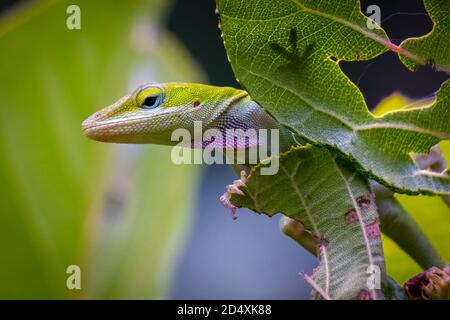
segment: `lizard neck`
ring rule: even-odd
[[[223,143],[223,148],[246,148],[265,145],[266,143],[269,148],[271,144],[271,134],[273,129],[278,130],[279,135],[279,150],[282,151],[288,150],[291,146],[297,144],[293,137],[292,132],[281,126],[276,120],[263,110],[261,106],[250,98],[247,92],[241,90],[238,95],[235,95],[232,99],[228,99],[227,103],[216,109],[218,111],[214,120],[210,122],[206,129],[218,129],[224,138],[230,135],[226,130],[232,130],[236,135],[243,134],[239,131],[248,132],[254,130],[257,134],[258,138],[254,141],[250,141],[247,145],[227,145],[225,141]],[[259,134],[261,129],[267,130],[268,139],[260,139]]]

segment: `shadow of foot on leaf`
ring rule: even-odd
[[[274,51],[286,61],[286,63],[280,65],[276,70],[274,74],[275,78],[283,80],[283,82],[289,81],[290,82],[298,82],[299,76],[302,74],[305,67],[308,59],[311,55],[313,51],[313,44],[305,44],[303,50],[299,50],[298,45],[299,42],[297,32],[293,27],[289,33],[289,44],[286,48],[277,43],[270,43],[270,48]]]

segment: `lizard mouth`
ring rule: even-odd
[[[146,116],[130,117],[127,119],[122,118],[103,120],[97,120],[101,117],[94,115],[93,115],[82,122],[82,132],[90,139],[101,142],[124,143],[144,143],[142,134],[145,133],[146,122],[150,119],[155,120],[164,116],[165,115],[154,116],[144,115]]]
[[[108,129],[108,125],[104,125],[97,123],[87,123],[83,122],[82,126],[82,130],[85,135],[90,139],[98,141],[106,142],[108,141],[108,137],[110,134]]]
[[[167,138],[168,131],[174,126],[170,119],[171,115],[179,109],[176,108],[167,108],[167,110],[157,110],[158,113],[148,111],[137,114],[130,114],[108,119],[107,114],[101,110],[95,113],[82,122],[81,128],[84,134],[90,139],[103,142],[124,143],[142,143],[167,144],[166,139],[170,139],[170,134]],[[197,110],[195,109],[184,110],[183,115],[191,114]],[[165,135],[164,140],[160,135]]]

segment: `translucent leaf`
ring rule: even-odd
[[[442,240],[447,237],[450,232],[450,210],[446,204],[438,197],[396,195],[397,198],[408,211],[414,219],[422,228],[442,256],[446,261],[450,261],[450,242]],[[386,237],[383,237],[383,243],[388,271],[389,275],[402,284],[413,275],[422,271],[420,267],[406,254],[397,247],[393,241]],[[395,110],[415,107],[422,104],[430,103],[430,99],[415,101],[396,93],[382,100],[373,112],[376,114],[381,114]],[[448,141],[439,143],[448,163],[450,160],[450,143]]]
[[[339,60],[353,61],[370,59],[390,49],[397,50],[382,30],[369,28],[368,20],[360,11],[359,1],[336,1],[283,0],[275,2],[266,0],[236,1],[217,0],[224,42],[232,67],[241,84],[249,91],[250,95],[281,123],[295,131],[313,144],[326,146],[333,151],[343,154],[361,172],[400,193],[419,194],[450,194],[450,176],[445,173],[432,173],[426,170],[420,170],[411,157],[412,153],[427,153],[431,147],[440,141],[450,139],[450,83],[443,84],[434,106],[418,108],[407,111],[389,113],[381,117],[376,117],[369,112],[361,92],[345,75],[339,67]]]
[[[232,199],[233,203],[270,216],[280,212],[302,223],[318,242],[319,246],[318,251],[320,259],[320,264],[309,281],[315,290],[317,297],[329,299],[379,299],[382,292],[368,286],[370,272],[368,272],[370,266],[378,268],[381,284],[385,284],[385,267],[376,205],[367,180],[362,176],[351,171],[333,157],[326,149],[308,146],[294,148],[280,156],[280,169],[277,175],[272,176],[260,174],[259,165],[252,169],[245,187],[240,188],[245,192],[245,196],[233,195]]]
[[[427,35],[417,38],[411,38],[404,41],[401,45],[402,48],[407,50],[417,57],[416,60],[400,55],[400,58],[407,67],[411,70],[416,70],[419,65],[418,60],[423,64],[427,63],[431,64],[439,70],[450,72],[450,17],[448,13],[450,10],[450,2],[446,0],[424,0],[424,5],[434,24],[432,31]]]

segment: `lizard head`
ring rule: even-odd
[[[223,97],[230,94],[214,87],[198,84],[176,83],[149,83],[140,86],[130,94],[122,98],[113,104],[93,114],[83,122],[82,127],[85,134],[91,139],[104,142],[127,143],[145,143],[171,145],[177,144],[171,141],[172,132],[177,129],[182,128],[193,132],[193,121],[204,121],[209,123],[216,117]],[[231,88],[227,90],[236,90]]]

